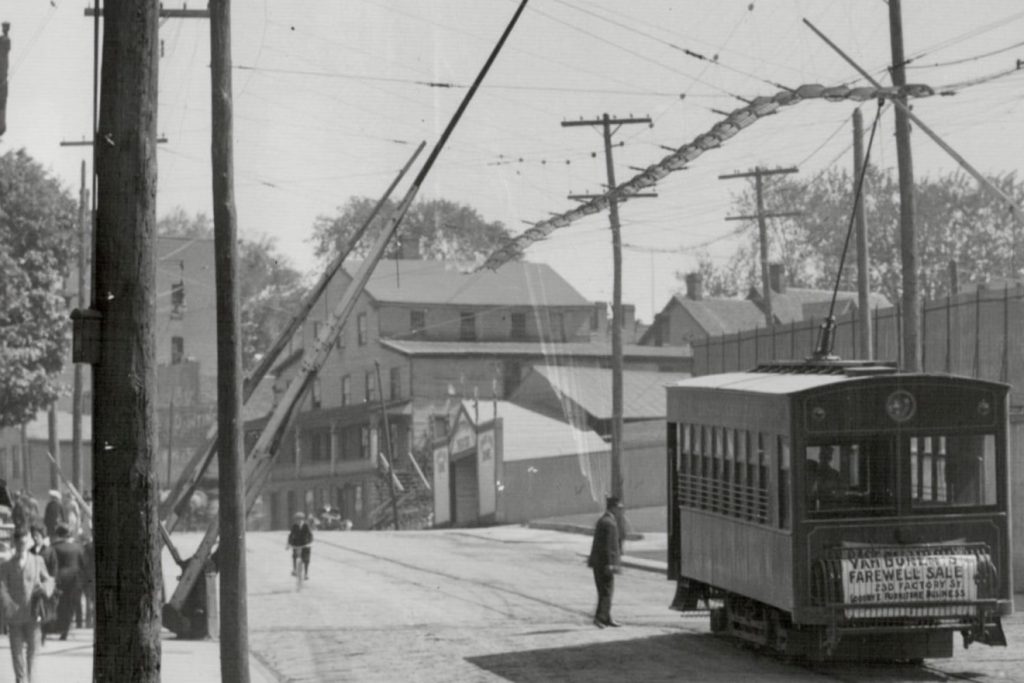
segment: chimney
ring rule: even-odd
[[[702,300],[703,296],[703,290],[702,275],[698,272],[694,272],[686,274],[685,279],[687,290],[686,294],[687,298],[696,301]]]
[[[781,263],[769,263],[769,285],[773,291],[781,294],[786,292],[786,282],[784,265]]]

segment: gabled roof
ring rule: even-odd
[[[772,313],[780,323],[787,323],[805,320],[813,313],[817,318],[818,305],[823,302],[827,304],[832,299],[832,290],[806,288],[786,287],[784,292],[780,293],[773,290],[771,296]],[[890,303],[884,295],[872,293],[869,297],[869,305],[870,309],[890,307]],[[838,301],[852,301],[854,307],[859,299],[856,291],[841,290],[836,294],[837,304],[837,315],[839,310]],[[750,291],[750,298],[757,301],[762,301],[761,289],[753,286]],[[810,306],[811,314],[805,309]]]
[[[437,341],[394,339],[380,339],[381,345],[403,354],[411,356],[534,356],[538,357],[565,356],[611,358],[611,344],[602,342],[571,342],[567,343],[543,342],[487,342]],[[692,359],[692,349],[688,346],[664,347],[633,345],[623,345],[623,357],[638,359]]]
[[[564,366],[541,366],[532,367],[533,372],[547,382],[556,393],[578,405],[583,411],[592,417],[601,420],[612,419],[612,373],[611,369]],[[690,373],[664,373],[647,371],[625,370],[623,374],[623,417],[627,419],[662,418],[667,414],[665,386],[690,377]]]
[[[490,422],[496,415],[503,420],[503,458],[505,462],[609,451],[609,446],[595,432],[581,429],[507,401],[475,401],[464,400],[461,405],[471,422],[475,421],[479,424]]]
[[[705,331],[708,336],[727,334],[752,329],[766,324],[764,314],[754,302],[748,299],[703,298],[698,300],[690,299],[682,293],[676,293],[673,300],[685,309]]]
[[[553,269],[549,265],[523,262],[510,262],[493,271],[487,269],[477,272],[468,272],[474,264],[436,260],[386,259],[377,265],[367,284],[366,293],[380,303],[465,305],[470,306],[514,305],[547,307],[556,306],[591,306],[589,302]],[[354,262],[345,264],[345,271],[352,277],[362,263]]]

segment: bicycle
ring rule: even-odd
[[[293,574],[296,580],[296,592],[301,591],[305,578],[305,565],[303,561],[303,555],[302,550],[310,548],[312,543],[296,546],[287,546],[292,550],[293,556]]]

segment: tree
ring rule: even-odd
[[[473,207],[442,199],[419,201],[411,206],[400,227],[398,240],[390,246],[389,257],[402,253],[424,259],[471,261],[488,256],[512,237],[501,221],[486,222]],[[327,262],[345,249],[358,229],[365,223],[377,201],[367,197],[354,197],[339,209],[336,217],[318,216],[314,223],[315,254]],[[373,241],[379,234],[397,204],[389,199],[373,221],[365,237],[355,246],[354,255],[364,257]]]
[[[239,239],[239,295],[242,307],[242,355],[245,368],[251,368],[261,354],[268,350],[300,304],[305,291],[302,275],[290,265],[282,255],[278,254],[275,240],[267,236],[253,240]],[[177,207],[157,221],[158,233],[162,236],[213,239],[213,225],[211,219],[203,213],[189,214],[181,207]]]
[[[63,280],[68,276],[74,248],[74,229],[77,218],[76,202],[65,189],[23,150],[7,152],[0,159],[0,428],[28,421],[57,398],[61,388],[59,376],[68,351],[69,313],[63,294]]]
[[[932,179],[924,178],[917,180],[916,195],[920,293],[925,300],[949,294],[948,262],[957,262],[962,282],[983,282],[993,277],[1019,278],[1024,270],[1024,228],[1005,205],[963,173],[955,172]],[[831,170],[808,180],[786,176],[768,182],[764,193],[773,212],[800,211],[800,216],[770,221],[769,244],[772,260],[783,263],[791,285],[829,289],[833,287],[852,208],[854,181],[847,171]],[[870,287],[893,301],[900,301],[901,288],[899,250],[899,186],[894,172],[871,166],[864,181],[865,213],[869,234]],[[747,285],[756,281],[751,274],[759,273],[756,231],[751,231],[750,241],[741,247],[721,275],[728,278],[739,274]],[[1024,184],[1010,174],[994,179],[995,184],[1019,202],[1024,201]],[[841,289],[856,290],[855,246],[850,246],[840,284]],[[734,210],[740,213],[756,213],[756,197],[750,188],[735,199]]]

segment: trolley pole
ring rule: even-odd
[[[774,327],[774,319],[771,300],[772,298],[769,273],[769,265],[767,231],[766,218],[798,216],[800,212],[766,212],[764,208],[763,193],[763,176],[798,173],[798,169],[794,167],[774,169],[763,169],[757,166],[752,171],[721,175],[720,180],[751,177],[755,177],[756,205],[756,214],[730,217],[726,217],[726,221],[745,220],[756,220],[758,224],[760,258],[764,313],[768,328]]]
[[[866,217],[864,212],[863,191],[856,197],[855,220],[858,272],[858,345],[865,360],[873,359],[872,338],[869,292],[869,262]],[[860,109],[856,109],[853,114],[854,180],[860,177],[864,163],[863,139],[863,121]]]
[[[900,96],[895,99],[904,106],[896,106],[894,110],[900,197],[900,248],[903,286],[902,299],[904,319],[903,330],[904,370],[911,372],[920,371],[920,338],[919,295],[916,265],[917,261],[916,245],[914,176],[910,136],[910,124],[906,108],[906,96]],[[890,33],[892,57],[891,79],[895,87],[906,85],[901,8],[900,0],[889,0]]]
[[[622,370],[622,248],[618,210],[618,199],[614,191],[616,185],[612,152],[612,126],[620,127],[627,124],[641,124],[654,125],[649,117],[612,118],[606,113],[599,119],[561,122],[562,127],[589,126],[601,125],[603,134],[606,162],[607,182],[609,190],[609,212],[613,251],[612,356],[612,406],[611,493],[625,503],[622,464],[623,389]],[[575,195],[571,198],[582,198],[582,195]]]

